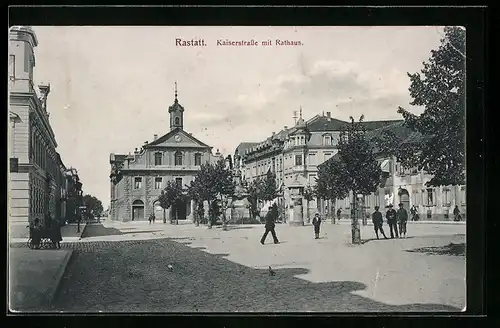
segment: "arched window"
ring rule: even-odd
[[[155,153],[155,165],[162,165],[162,154],[158,152],[159,153]]]
[[[200,153],[196,153],[195,156],[195,166],[200,166],[201,164],[201,155]]]
[[[332,144],[332,139],[331,135],[324,135],[323,138],[323,144],[327,146],[333,145]]]
[[[179,151],[178,150],[175,154],[175,165],[178,166],[183,165],[183,156],[181,152]]]
[[[175,125],[179,125],[180,123],[180,119],[181,118],[177,117],[175,119]]]

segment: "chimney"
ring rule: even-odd
[[[138,148],[135,148],[134,154],[138,154]]]
[[[288,127],[286,124],[284,127],[285,130],[289,128]]]
[[[326,112],[328,118],[331,118],[331,112]]]
[[[275,134],[274,130],[272,133],[272,136],[276,135]]]
[[[154,134],[153,138],[155,142],[158,138],[158,135],[156,134]]]
[[[148,141],[146,141],[145,140],[144,145],[148,145]]]

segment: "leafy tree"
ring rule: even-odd
[[[411,83],[409,90],[413,100],[409,105],[424,106],[424,112],[418,116],[400,107],[398,111],[403,117],[405,126],[428,137],[417,145],[407,146],[394,154],[405,167],[416,167],[434,176],[427,184],[428,186],[457,185],[465,183],[465,41],[465,30],[459,27],[445,27],[444,31],[445,35],[438,50],[432,50],[429,61],[423,63],[423,68],[420,73],[408,74]],[[393,142],[395,138],[388,138]]]
[[[247,189],[248,195],[249,193],[248,199],[251,205],[251,210],[252,218],[255,219],[255,218],[259,212],[258,209],[258,202],[262,199],[261,196],[261,192],[263,188],[263,182],[259,177],[248,184]]]
[[[315,195],[313,188],[312,189],[310,185],[308,185],[304,188],[302,197],[306,200],[306,214],[308,224],[310,220],[309,206],[309,202],[313,200],[314,198],[314,193]]]
[[[262,189],[260,195],[261,199],[265,201],[270,201],[276,198],[277,196],[277,192],[276,175],[270,171],[268,171],[266,175],[266,177],[261,186]]]
[[[209,228],[216,220],[218,215],[214,203],[219,199],[227,198],[233,194],[235,186],[233,179],[232,171],[227,167],[224,159],[221,159],[213,164],[203,164],[198,172],[193,182],[188,187],[188,193],[199,202],[207,201],[209,204],[209,214],[210,218],[209,223]],[[223,220],[225,225],[225,211],[223,211]]]
[[[362,123],[363,117],[362,115],[358,123],[350,116],[351,122],[341,131],[338,146],[338,154],[330,160],[321,165],[318,174],[318,185],[316,189],[316,193],[328,199],[345,198],[351,191],[353,195],[351,214],[352,226],[352,243],[360,243],[361,239],[357,213],[358,208],[356,199],[358,194],[366,195],[375,192],[381,181],[382,172],[375,157],[373,149],[373,145],[366,137],[366,132]]]
[[[102,202],[97,198],[96,197],[89,194],[87,194],[83,196],[83,203],[86,207],[86,213],[88,213],[91,217],[95,217],[99,218],[101,217],[104,210],[103,207]]]
[[[166,187],[162,190],[160,195],[158,199],[160,206],[165,210],[169,209],[171,206],[176,204],[182,199],[183,195],[183,191],[182,186],[178,185],[176,182],[172,181],[168,181]]]

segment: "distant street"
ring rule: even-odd
[[[465,259],[463,255],[465,238],[465,226],[409,224],[409,239],[367,240],[373,237],[372,227],[363,227],[362,234],[367,243],[359,246],[349,245],[350,226],[324,224],[320,240],[314,240],[311,226],[295,228],[284,225],[276,226],[281,245],[272,245],[270,236],[265,246],[257,243],[263,230],[262,226],[235,226],[228,231],[221,231],[218,226],[210,230],[203,226],[183,225],[176,226],[160,223],[151,226],[146,223],[109,223],[89,225],[81,242],[63,243],[63,248],[71,248],[75,251],[56,299],[54,311],[111,311],[122,312],[153,311],[157,312],[226,311],[461,311],[465,301]],[[268,266],[272,266],[276,276],[268,275]]]

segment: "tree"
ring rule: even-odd
[[[306,201],[306,214],[308,224],[310,222],[309,203],[314,197],[314,192],[313,187],[312,189],[310,185],[308,185],[304,188],[303,193],[303,197]]]
[[[221,159],[214,164],[203,164],[198,172],[193,182],[188,187],[188,194],[199,202],[207,201],[209,205],[209,229],[217,218],[219,214],[215,210],[217,206],[213,203],[220,201],[222,206],[227,205],[227,200],[234,192],[235,187],[231,170],[225,165],[225,160]],[[225,208],[223,208],[223,224],[226,225]]]
[[[358,123],[350,116],[351,122],[341,131],[338,146],[338,154],[330,160],[321,165],[318,174],[316,193],[328,199],[333,200],[336,198],[345,198],[351,191],[353,196],[351,212],[351,219],[352,243],[361,243],[360,229],[358,221],[359,215],[357,196],[358,194],[367,195],[376,191],[381,181],[382,172],[375,157],[373,149],[373,145],[366,137],[366,132],[362,123],[363,117],[362,115]]]
[[[173,205],[177,204],[183,197],[183,193],[182,186],[173,181],[168,181],[166,187],[162,190],[160,195],[158,199],[160,206],[165,210],[169,209]],[[164,218],[164,224],[165,222],[165,216]],[[178,219],[176,222],[178,223]],[[177,219],[177,214],[176,217]]]
[[[104,210],[103,207],[102,202],[97,198],[96,197],[89,194],[87,194],[83,196],[83,203],[86,207],[86,211],[91,217],[95,217],[99,218],[101,217]]]
[[[409,89],[410,94],[413,100],[409,105],[424,106],[424,112],[418,116],[399,106],[398,113],[402,114],[405,126],[426,136],[418,145],[408,146],[401,150],[392,152],[405,167],[416,167],[434,176],[426,186],[456,185],[465,184],[465,37],[465,30],[459,27],[445,27],[444,31],[445,35],[438,50],[432,50],[429,61],[423,63],[423,68],[420,73],[408,74],[411,83]]]
[[[260,198],[260,199],[266,201],[270,201],[276,198],[277,196],[277,192],[276,175],[270,171],[268,171],[265,180],[264,179],[261,185]]]

